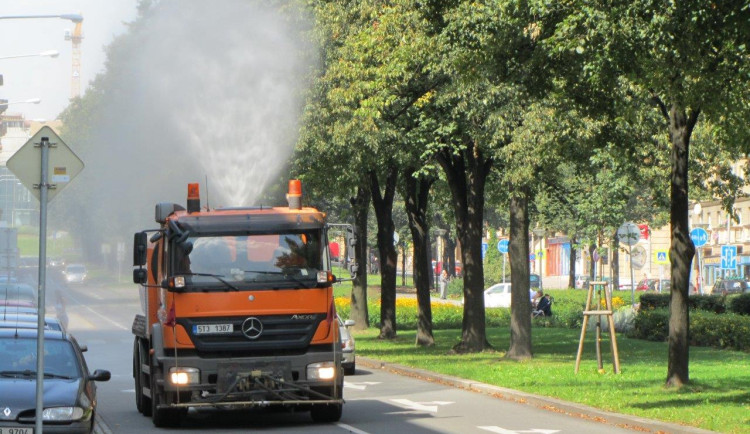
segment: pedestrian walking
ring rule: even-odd
[[[446,299],[447,297],[447,289],[449,278],[447,271],[443,268],[440,278],[440,298],[442,299]]]

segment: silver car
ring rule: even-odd
[[[80,264],[70,264],[65,267],[63,274],[67,283],[75,283],[79,284],[83,283],[86,279],[87,275],[87,271],[84,265]]]
[[[356,370],[355,351],[355,341],[348,328],[354,325],[356,321],[350,320],[342,321],[341,317],[337,317],[339,323],[343,357],[342,366],[343,366],[345,375],[354,375]]]

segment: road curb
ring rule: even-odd
[[[94,434],[114,434],[113,432],[103,419],[97,414],[95,418],[94,428],[92,432]]]
[[[522,404],[532,405],[538,408],[589,420],[626,429],[643,432],[684,434],[706,434],[715,432],[694,427],[665,422],[606,411],[585,405],[537,395],[451,376],[440,374],[430,371],[405,366],[369,358],[358,356],[357,361],[358,366],[384,370],[396,374],[463,389]]]

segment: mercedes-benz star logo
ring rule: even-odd
[[[263,331],[263,324],[258,318],[254,317],[248,317],[242,324],[241,329],[244,336],[249,339],[253,340],[259,338]]]
[[[3,410],[3,414],[7,417],[9,417],[11,413],[11,409],[8,407],[7,407]]]

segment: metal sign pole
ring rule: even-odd
[[[38,298],[37,351],[36,398],[35,434],[43,434],[42,412],[43,413],[43,403],[44,357],[44,336],[45,314],[45,294],[46,272],[46,235],[47,213],[48,179],[48,173],[49,151],[50,145],[48,137],[42,137],[39,145],[41,149],[41,178],[39,186],[40,192],[40,218],[39,241]]]
[[[634,306],[635,304],[635,286],[634,277],[633,264],[632,251],[632,247],[633,246],[629,245],[630,268],[631,286],[631,305]]]
[[[502,278],[502,282],[505,283],[506,261],[506,254],[503,254],[503,265]]]

